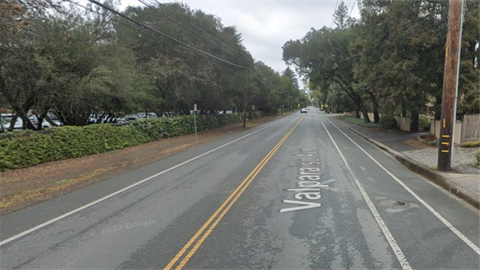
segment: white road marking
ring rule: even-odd
[[[294,204],[303,205],[305,206],[301,206],[289,208],[285,208],[280,210],[280,213],[292,211],[303,210],[312,208],[321,207],[321,204],[319,203],[310,202],[300,201],[287,200],[283,200],[283,203]]]
[[[477,246],[469,239],[463,234],[447,220],[432,207],[413,191],[397,177],[389,171],[368,153],[347,135],[328,119],[327,119],[330,123],[361,150],[373,161],[384,171],[389,175],[395,180],[414,197],[423,205],[434,215],[448,228],[455,234],[471,248],[480,256],[480,248]]]
[[[0,242],[0,247],[15,240],[31,233],[51,224],[74,214],[99,203],[121,193],[150,180],[163,174],[173,170],[184,165],[227,146],[243,139],[261,131],[273,125],[277,124],[286,120],[288,118],[284,118],[271,124],[234,140],[215,148],[195,157],[183,162],[176,165],[142,180],[110,194],[87,204],[73,210],[57,217],[47,221],[29,229],[4,240]]]
[[[400,264],[404,270],[408,270],[412,269],[409,264],[405,256],[400,248],[396,242],[393,236],[384,222],[375,206],[358,179],[350,167],[346,159],[328,130],[322,120],[321,122],[331,140],[344,163],[347,169],[355,182],[361,193],[376,221],[386,238],[390,246],[394,252]]]

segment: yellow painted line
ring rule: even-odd
[[[447,142],[442,142],[443,145],[449,145],[449,143]]]
[[[446,120],[444,117],[443,122],[443,128],[446,128]]]
[[[448,150],[442,150],[442,152],[447,153],[450,151]]]
[[[304,118],[306,116],[303,116],[264,158],[254,169],[240,184],[225,201],[195,234],[167,265],[164,269],[167,270],[171,269],[175,264],[183,255],[188,249],[206,229],[214,219],[218,217],[218,218],[212,225],[198,242],[176,268],[177,269],[181,269],[188,261],[193,255],[207,237],[220,221],[226,213],[236,201],[256,176],[270,159],[273,155],[283,143],[290,135],[300,123]],[[225,211],[219,216],[217,215],[225,209]],[[224,207],[229,204],[227,208]]]
[[[448,135],[442,135],[442,137],[447,138],[451,137]]]

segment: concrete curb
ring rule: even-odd
[[[442,173],[432,170],[426,166],[411,159],[406,157],[400,153],[381,143],[354,129],[336,119],[335,120],[343,125],[353,132],[369,142],[373,144],[379,148],[393,155],[397,161],[407,168],[413,172],[418,174],[424,177],[430,181],[442,187],[450,193],[465,201],[474,207],[480,210],[480,202],[478,197],[466,190],[462,187],[454,183],[448,179],[448,173]]]

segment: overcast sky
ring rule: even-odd
[[[188,0],[184,1],[179,1],[187,4],[193,9],[200,9],[206,13],[215,15],[220,18],[224,26],[236,26],[237,30],[242,35],[243,43],[257,61],[261,61],[273,68],[276,71],[280,73],[284,71],[287,66],[282,60],[282,46],[290,39],[300,39],[313,27],[317,29],[326,26],[330,27],[337,0],[326,0],[274,1],[268,0],[264,1],[242,0]],[[343,0],[349,9],[353,6],[352,16],[358,17],[358,9],[356,0]],[[134,6],[142,5],[138,0],[122,0],[122,7],[124,8],[129,5]],[[163,2],[173,2],[171,1],[160,1]]]

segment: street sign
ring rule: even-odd
[[[255,105],[251,105],[253,106],[251,107],[254,112],[255,109]]]
[[[197,104],[194,104],[194,111],[197,111]]]

